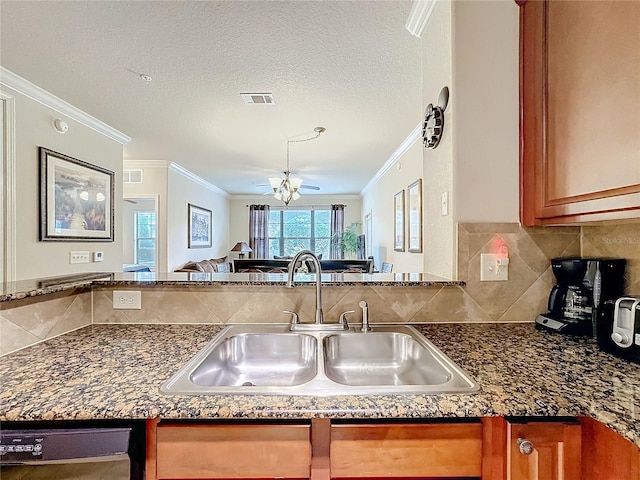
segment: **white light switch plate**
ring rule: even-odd
[[[448,192],[443,192],[441,195],[441,215],[444,216],[448,215],[449,208],[448,201]]]
[[[508,261],[506,265],[499,265],[499,260],[503,259],[504,256],[493,254],[481,254],[480,281],[508,281]]]
[[[89,263],[89,251],[70,251],[69,263],[74,264]]]
[[[113,309],[141,309],[141,291],[128,291],[130,290],[123,291],[113,290]]]

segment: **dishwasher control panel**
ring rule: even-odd
[[[128,454],[130,428],[85,428],[81,429],[14,430],[0,430],[0,464],[20,464],[71,461],[93,461],[97,459],[108,459]]]

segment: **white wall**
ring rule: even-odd
[[[172,271],[181,266],[188,261],[198,261],[204,259],[224,257],[229,252],[229,235],[230,225],[228,196],[215,188],[208,188],[201,182],[195,181],[170,167],[168,173],[167,192],[167,259],[168,271]],[[208,248],[188,248],[188,203],[212,211],[212,246]]]
[[[519,222],[519,8],[514,1],[457,1],[453,3],[454,22],[453,43],[454,99],[452,115],[455,119],[454,193],[455,217],[456,222]]]
[[[56,111],[10,88],[3,85],[2,92],[15,98],[15,142],[16,164],[15,177],[16,193],[16,280],[95,271],[120,271],[122,266],[121,216],[119,199],[122,195],[121,181],[123,149],[122,144],[90,128],[62,115]],[[115,196],[114,200],[115,216],[115,242],[39,242],[39,207],[40,195],[38,146],[47,148],[107,169],[115,173]],[[69,264],[69,253],[73,251],[104,251],[104,263]],[[69,130],[63,135],[56,132],[51,125],[53,118],[62,118],[69,124]]]
[[[437,104],[440,91],[446,85],[450,90],[450,99],[444,115],[445,120],[443,136],[436,149],[422,148],[424,175],[424,211],[423,215],[424,235],[424,272],[448,278],[455,278],[455,213],[456,203],[453,198],[453,167],[455,131],[458,119],[454,113],[458,93],[452,84],[453,80],[452,63],[452,25],[454,21],[452,10],[453,2],[438,2],[423,33],[423,109],[430,103]],[[441,213],[441,197],[446,191],[449,197],[449,214],[444,217]]]
[[[284,204],[272,196],[258,195],[254,196],[248,195],[235,195],[230,198],[229,207],[230,222],[229,227],[229,248],[233,247],[237,242],[242,241],[248,243],[249,231],[249,210],[248,205],[255,204],[263,204],[280,207]],[[361,223],[358,227],[358,233],[362,233],[363,229],[362,206],[362,201],[359,195],[302,195],[300,199],[290,204],[296,207],[327,206],[334,204],[345,204],[345,228],[354,222]],[[231,258],[238,258],[237,253],[229,252]]]
[[[423,271],[423,254],[419,253],[401,252],[394,251],[394,232],[393,228],[394,214],[394,195],[399,192],[405,189],[419,178],[423,178],[422,159],[422,143],[417,140],[400,158],[394,165],[390,168],[373,184],[363,191],[362,211],[364,216],[371,213],[372,221],[372,249],[376,267],[380,267],[383,262],[393,263],[393,272],[415,273]],[[408,238],[407,218],[405,215],[405,238]]]

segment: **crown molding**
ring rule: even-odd
[[[437,0],[414,0],[413,4],[406,22],[405,27],[411,34],[421,39],[425,27],[434,10]]]
[[[229,197],[229,194],[225,191],[203,179],[180,165],[174,162],[169,162],[168,169],[182,175],[187,178],[194,182],[213,192],[221,195],[227,198]]]
[[[65,101],[3,67],[0,65],[0,84],[12,89],[69,118],[92,129],[101,134],[124,145],[130,141],[130,137],[104,123]]]
[[[169,165],[171,162],[164,160],[139,160],[137,159],[133,160],[123,159],[123,168],[127,169],[140,168],[150,168],[154,167],[159,168],[169,168]]]
[[[365,186],[359,194],[364,195],[364,192],[370,188],[400,159],[419,138],[421,138],[422,132],[422,125],[420,122],[391,155],[387,161]]]

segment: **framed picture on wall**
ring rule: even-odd
[[[188,248],[206,248],[212,246],[212,211],[188,203]]]
[[[405,230],[404,226],[405,194],[404,189],[394,195],[394,250],[402,253],[405,249]]]
[[[421,178],[407,187],[408,197],[408,232],[408,252],[422,253],[422,219]]]
[[[114,172],[43,147],[39,147],[40,169],[40,241],[59,241],[76,242],[81,241],[114,242]]]

